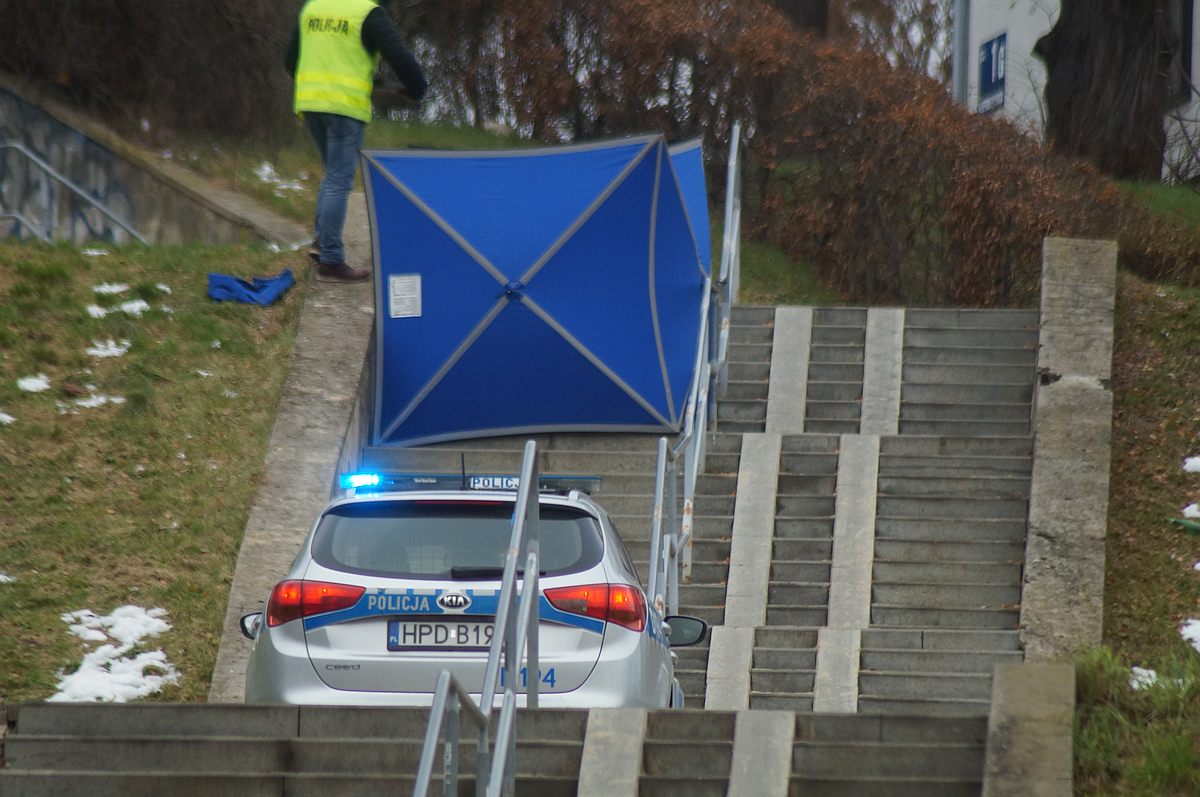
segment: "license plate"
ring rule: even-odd
[[[490,621],[412,621],[390,620],[388,626],[387,647],[389,651],[442,649],[475,650],[486,649],[490,646],[495,625]]]

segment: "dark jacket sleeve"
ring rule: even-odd
[[[299,53],[299,27],[293,28],[293,30],[284,54],[284,65],[290,75],[294,76],[297,68]]]
[[[369,12],[363,23],[361,38],[364,46],[369,52],[380,54],[404,84],[406,93],[414,100],[420,100],[426,92],[427,82],[417,61],[405,45],[399,32],[383,8],[377,7]]]

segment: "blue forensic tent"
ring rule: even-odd
[[[708,224],[698,143],[670,149],[660,135],[541,149],[472,152],[429,150],[363,151],[364,171],[376,269],[376,354],[372,441],[373,445],[411,445],[472,437],[551,431],[655,431],[679,429],[694,371],[708,266]]]

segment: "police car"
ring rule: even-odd
[[[327,505],[306,539],[290,572],[271,592],[264,612],[243,616],[242,631],[253,643],[246,676],[246,703],[369,705],[429,705],[439,674],[447,669],[471,692],[481,692],[516,499],[514,477],[358,476],[342,480],[352,493]],[[582,490],[565,489],[540,493],[539,532],[539,672],[500,673],[520,688],[536,676],[542,707],[682,706],[682,693],[674,677],[671,647],[697,644],[708,631],[704,621],[686,616],[663,617],[643,589],[631,559],[606,512]],[[552,490],[553,478],[540,483]]]

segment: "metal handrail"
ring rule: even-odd
[[[0,149],[11,149],[22,155],[53,179],[89,204],[142,244],[150,243],[129,224],[118,217],[102,203],[90,195],[81,187],[59,172],[50,164],[19,142],[0,142]],[[36,229],[33,224],[16,213],[3,214],[2,218],[15,218],[29,228],[42,240],[50,241],[49,235]]]
[[[724,391],[727,381],[727,362],[731,307],[737,296],[740,273],[740,222],[741,212],[740,123],[732,125],[721,260],[717,282],[706,280],[701,317],[701,326],[692,382],[682,430],[674,446],[668,447],[666,437],[659,440],[654,507],[651,534],[649,593],[659,610],[667,614],[678,613],[678,584],[691,578],[696,483],[704,467],[709,419],[715,419],[715,401]],[[677,517],[678,500],[676,494],[682,460],[683,497],[681,517]],[[718,300],[714,305],[710,298],[715,294]]]
[[[477,715],[476,780],[476,797],[514,794],[515,787],[515,721],[516,683],[520,676],[521,662],[525,660],[526,676],[523,680],[527,707],[537,708],[540,678],[539,665],[537,609],[540,597],[538,572],[540,553],[538,523],[540,508],[536,443],[530,439],[525,445],[519,485],[489,653],[478,706],[472,719]],[[443,721],[447,726],[443,788],[446,796],[456,795],[459,760],[457,705],[449,700],[448,693],[463,694],[462,688],[448,671],[443,671],[438,683],[414,789],[414,797],[426,797],[432,776],[433,761]],[[489,741],[494,705],[501,674],[501,658],[507,675],[500,714],[496,726],[496,754],[492,757]],[[519,597],[517,593],[518,558],[523,550],[525,567]]]
[[[443,786],[445,795],[458,795],[460,723],[460,711],[465,708],[468,717],[486,738],[489,720],[472,701],[468,693],[449,671],[445,670],[440,674],[436,689],[413,794],[422,795],[427,794],[432,778],[434,761],[432,751],[436,750],[439,738],[445,724],[445,752],[443,764]],[[483,753],[486,761],[487,752],[486,744]]]

